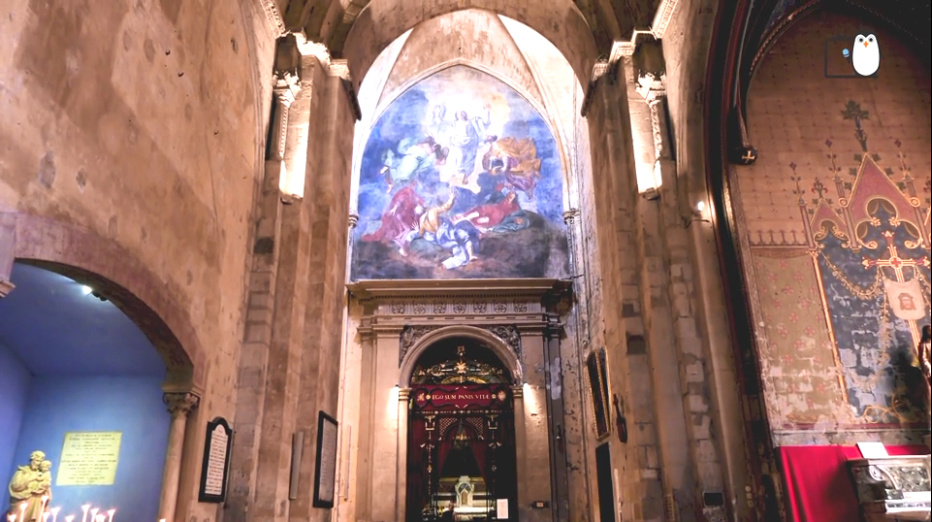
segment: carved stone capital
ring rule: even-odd
[[[571,209],[564,212],[563,215],[564,223],[568,226],[572,226],[580,213],[578,209]]]
[[[301,89],[301,84],[298,69],[291,70],[276,70],[273,74],[273,91],[280,102],[286,107],[290,106],[295,100]]]
[[[168,392],[163,394],[163,402],[168,408],[169,413],[174,417],[179,415],[186,416],[199,405],[200,397],[196,394],[189,392]]]
[[[661,73],[659,77],[652,73],[648,72],[639,76],[637,80],[637,85],[636,90],[649,104],[653,105],[658,103],[666,96],[665,83],[665,74]]]
[[[3,298],[9,295],[15,287],[15,286],[12,282],[0,279],[0,298]]]

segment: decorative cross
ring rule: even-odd
[[[893,268],[898,282],[905,282],[905,277],[903,273],[903,268],[920,266],[929,267],[931,262],[928,257],[924,257],[917,259],[907,259],[899,256],[897,247],[894,241],[894,233],[888,230],[882,233],[887,243],[887,248],[891,257],[884,259],[873,260],[865,258],[862,259],[862,265],[866,269],[873,267],[889,267]]]
[[[756,155],[754,153],[752,149],[746,149],[745,154],[741,158],[744,162],[748,164],[752,162],[756,159]]]

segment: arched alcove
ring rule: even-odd
[[[168,445],[170,416],[162,400],[168,365],[144,332],[106,296],[108,290],[93,283],[94,277],[83,277],[81,281],[34,264],[16,262],[10,278],[17,288],[0,302],[0,475],[10,482],[10,494],[3,497],[0,509],[3,513],[14,499],[25,507],[26,517],[37,505],[41,493],[52,495],[48,507],[59,509],[62,517],[81,514],[84,503],[105,511],[114,508],[147,519],[157,519],[163,470]],[[48,471],[37,474],[28,466],[45,460]]]

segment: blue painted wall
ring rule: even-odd
[[[0,342],[0,399],[0,444],[0,478],[4,487],[11,476],[14,468],[14,455],[20,431],[31,378],[30,373],[19,359],[4,344]],[[5,503],[9,501],[4,493],[0,502]]]
[[[392,102],[374,126],[367,141],[359,167],[358,224],[355,231],[351,278],[355,280],[376,279],[522,278],[563,277],[568,273],[567,245],[563,220],[563,166],[555,138],[539,112],[519,93],[496,78],[466,66],[452,66],[423,79]]]
[[[29,388],[28,404],[15,454],[14,465],[26,464],[30,451],[42,450],[53,463],[52,506],[62,506],[62,514],[80,514],[80,505],[90,503],[104,509],[115,508],[124,515],[119,518],[128,522],[156,521],[162,470],[167,446],[170,416],[162,402],[161,379],[150,377],[100,377],[78,378],[34,377]],[[123,435],[115,484],[111,486],[55,486],[65,433],[71,431],[121,431]],[[3,496],[4,505],[9,501]]]

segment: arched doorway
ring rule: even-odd
[[[416,522],[435,520],[516,520],[517,478],[514,402],[511,373],[493,351],[474,338],[456,337],[438,341],[425,350],[418,359],[409,381],[408,409],[406,522]]]

